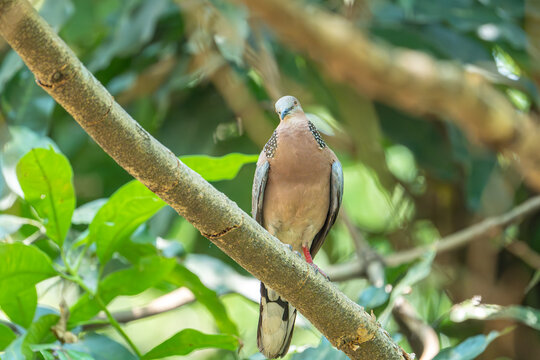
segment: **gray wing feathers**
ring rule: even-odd
[[[265,162],[257,166],[254,178],[253,186],[252,191],[252,216],[258,223],[262,225],[263,215],[263,206],[264,194],[269,172],[269,162],[265,160]]]
[[[330,197],[328,213],[324,224],[313,240],[310,250],[311,255],[314,257],[322,245],[330,229],[335,222],[341,206],[343,193],[343,171],[340,162],[336,160],[332,165],[332,169],[330,177]]]

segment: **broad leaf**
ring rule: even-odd
[[[31,324],[36,310],[37,302],[37,295],[35,286],[32,286],[27,289],[15,294],[11,297],[7,299],[3,299],[4,301],[0,302],[0,306],[2,310],[10,319],[12,321],[26,328]]]
[[[301,352],[293,354],[290,359],[293,360],[324,360],[328,359],[337,360],[347,360],[348,358],[345,353],[333,347],[325,337],[323,337],[320,343],[317,347],[310,347]]]
[[[106,336],[93,333],[91,333],[86,335],[78,342],[71,344],[64,344],[63,348],[70,351],[74,350],[83,353],[87,354],[96,360],[108,360],[112,359],[117,360],[135,360],[136,358],[132,353],[119,343]]]
[[[432,360],[472,360],[482,353],[492,341],[500,335],[500,333],[496,331],[492,331],[487,336],[483,335],[479,335],[471,337],[467,339],[458,345],[454,347],[444,349]]]
[[[169,280],[176,285],[180,286],[184,286],[190,289],[193,293],[198,301],[208,309],[214,318],[219,329],[222,333],[238,335],[238,330],[235,323],[230,319],[223,304],[217,295],[216,292],[206,287],[195,274],[182,265],[178,264],[169,276]]]
[[[369,287],[362,291],[358,300],[357,303],[365,308],[369,309],[373,309],[383,304],[387,301],[389,297],[389,293],[386,291],[384,286],[382,287],[369,286]]]
[[[162,358],[167,356],[180,355],[186,355],[197,349],[213,348],[217,348],[234,351],[239,347],[239,341],[235,336],[229,335],[212,335],[203,333],[193,329],[184,329],[151,350],[143,356],[143,359],[153,359]]]
[[[11,138],[3,147],[0,156],[3,176],[6,183],[11,190],[20,196],[24,196],[17,177],[16,167],[20,159],[30,151],[36,148],[48,148],[52,147],[57,150],[56,144],[50,139],[38,134],[26,127],[22,126],[9,126],[9,134]]]
[[[31,345],[36,344],[40,344],[44,342],[51,342],[55,340],[54,336],[51,329],[58,321],[60,317],[55,314],[47,314],[42,316],[36,321],[32,323],[24,337],[22,348],[23,352],[27,358],[31,358],[32,352]]]
[[[8,347],[3,351],[5,351],[2,355],[2,359],[17,360],[26,360],[29,358],[28,357],[24,355],[22,350],[24,338],[24,336],[20,336],[10,343]]]
[[[153,257],[143,258],[136,266],[115,272],[107,276],[99,283],[97,293],[106,305],[116,297],[122,295],[136,295],[153,286],[159,282],[170,273],[176,263],[176,259],[169,259],[156,256]],[[88,320],[97,314],[101,309],[98,303],[88,294],[83,294],[71,309],[70,324],[76,324]]]
[[[12,329],[11,329],[7,326],[1,323],[0,324],[0,351],[4,350],[16,337],[16,336]]]
[[[119,248],[140,225],[146,221],[165,205],[165,203],[138,181],[131,181],[117,190],[103,206],[99,210],[90,224],[89,229],[89,241],[96,241],[97,254],[103,266],[112,256],[115,251]]]
[[[12,297],[28,289],[43,280],[55,275],[50,259],[41,251],[35,247],[24,245],[19,243],[9,244],[4,244],[0,243],[0,290],[0,304],[9,302]]]
[[[231,153],[221,157],[214,157],[203,155],[192,155],[179,157],[181,161],[208,181],[217,181],[234,179],[244,164],[252,163],[257,161],[259,155],[248,155],[237,153]]]
[[[31,347],[34,352],[38,352],[42,355],[45,360],[95,360],[90,354],[75,350],[67,350],[59,345],[53,344],[48,344],[44,346],[33,346]]]
[[[61,247],[71,224],[71,219],[75,206],[75,196],[72,181],[73,173],[67,158],[51,149],[33,149],[20,160],[17,166],[17,175],[26,200],[32,205],[43,220],[47,235]]]

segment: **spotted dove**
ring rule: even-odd
[[[314,266],[312,259],[321,247],[330,229],[334,223],[341,204],[343,189],[343,175],[341,165],[334,153],[325,143],[314,125],[309,121],[297,99],[292,96],[284,96],[276,102],[275,109],[280,118],[280,123],[263,149],[259,157],[255,174],[252,193],[252,216],[266,229],[284,243],[290,245],[294,251],[302,252],[307,262]],[[257,340],[259,350],[269,359],[285,356],[290,345],[297,311],[275,291],[261,283],[261,296]]]

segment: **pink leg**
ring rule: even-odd
[[[304,246],[302,246],[303,253],[306,261],[309,264],[314,268],[316,272],[319,272],[325,277],[329,280],[330,280],[328,276],[314,263],[312,257],[308,248]]]

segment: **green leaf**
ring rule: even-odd
[[[50,351],[46,350],[39,350],[40,354],[43,356],[44,360],[56,360],[54,356]]]
[[[57,149],[56,144],[50,139],[40,135],[26,127],[22,126],[10,126],[9,129],[10,140],[5,144],[0,152],[0,164],[5,181],[9,188],[18,195],[23,196],[23,193],[17,178],[16,167],[20,159],[30,151],[36,148],[45,148],[47,149],[51,147]]]
[[[53,276],[56,274],[47,255],[35,247],[25,245],[18,243],[8,244],[0,243],[0,290],[0,304],[8,302],[13,296],[22,292],[33,286],[43,280]]]
[[[369,309],[373,309],[383,304],[387,301],[389,297],[389,293],[386,291],[384,286],[382,287],[369,286],[369,287],[362,291],[357,303],[365,308]]]
[[[61,247],[71,224],[71,219],[75,206],[75,196],[72,181],[73,176],[71,167],[67,158],[51,149],[33,149],[20,160],[17,166],[17,175],[26,200],[32,205],[43,220],[47,235]]]
[[[231,153],[221,157],[215,157],[204,155],[192,155],[179,157],[181,161],[193,170],[200,174],[206,181],[218,181],[234,179],[244,164],[255,163],[258,159],[258,155],[248,155],[237,153]]]
[[[345,360],[349,359],[345,354],[345,353],[333,347],[325,337],[322,337],[320,344],[316,347],[310,347],[301,352],[293,354],[289,360],[324,360],[328,359],[337,360]]]
[[[115,272],[104,278],[98,285],[97,293],[105,304],[107,304],[119,295],[136,295],[153,286],[159,282],[171,272],[177,260],[155,256],[152,257],[143,258],[136,266]],[[83,294],[71,309],[71,315],[69,321],[70,325],[80,323],[89,319],[96,315],[101,309],[98,303],[88,294]]]
[[[89,333],[83,337],[80,341],[72,344],[64,344],[63,348],[69,351],[75,350],[76,351],[87,354],[96,360],[135,360],[136,358],[133,354],[122,345],[108,337],[103,335],[93,333]]]
[[[59,320],[59,316],[55,314],[47,314],[42,316],[36,321],[32,323],[28,330],[24,338],[22,349],[23,352],[27,358],[31,358],[32,353],[31,344],[40,344],[46,342],[51,342],[55,340],[54,336],[51,329]]]
[[[232,321],[228,315],[225,307],[218,296],[216,292],[206,287],[200,280],[198,276],[181,264],[177,264],[174,270],[169,277],[169,281],[180,287],[180,286],[184,286],[190,289],[193,293],[198,301],[207,308],[214,318],[219,330],[223,333],[237,335],[238,337],[238,330],[236,324]]]
[[[165,206],[165,203],[138,181],[131,181],[117,190],[103,206],[99,210],[90,224],[89,229],[89,241],[96,241],[97,254],[103,266],[111,258],[113,254],[129,237],[138,227],[152,216],[160,209]]]
[[[43,356],[45,360],[51,359],[52,360],[60,359],[73,360],[95,360],[91,355],[84,352],[78,350],[68,349],[65,348],[61,345],[57,343],[39,344],[29,345],[29,348],[34,352],[38,352]],[[57,356],[53,355],[53,351],[55,355]]]
[[[465,301],[452,307],[449,317],[453,322],[462,322],[469,319],[487,320],[498,319],[513,319],[521,322],[537,330],[540,330],[540,310],[534,308],[514,305],[505,307],[493,304],[481,304],[474,299]]]
[[[500,333],[496,331],[492,331],[487,336],[483,335],[479,335],[471,337],[462,342],[458,345],[454,347],[444,349],[432,360],[472,360],[482,353],[492,341],[500,335]]]
[[[1,323],[0,324],[0,351],[4,350],[16,337],[16,336],[12,329],[5,325]]]
[[[184,329],[151,350],[143,356],[143,359],[151,359],[162,358],[167,356],[182,355],[186,355],[197,349],[212,348],[217,348],[234,351],[239,347],[239,341],[235,336],[229,335],[224,335],[220,334],[216,335],[206,334],[193,329]]]
[[[11,342],[2,355],[1,359],[18,360],[26,360],[29,358],[28,357],[24,355],[22,349],[24,338],[24,336],[20,336],[15,339],[15,340]]]
[[[14,322],[26,328],[32,323],[37,305],[37,295],[35,286],[32,286],[27,289],[15,294],[11,297],[6,299],[0,303],[0,306],[6,315]]]
[[[379,318],[379,321],[384,325],[387,321],[390,315],[395,302],[398,297],[405,293],[408,288],[427,277],[431,271],[431,266],[436,254],[433,250],[426,253],[422,256],[422,260],[410,268],[405,276],[397,284],[390,295],[389,303]]]

